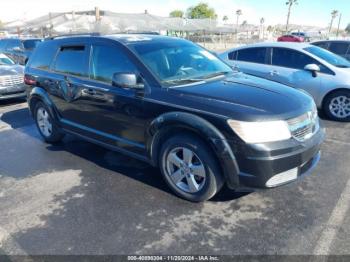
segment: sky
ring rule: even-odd
[[[228,23],[234,23],[235,19],[235,10],[240,9],[244,12],[239,21],[246,21],[251,24],[258,24],[261,17],[265,17],[265,24],[269,25],[284,24],[286,20],[287,7],[285,4],[286,0],[183,0],[133,0],[129,1],[121,0],[0,0],[0,21],[12,21],[20,19],[31,19],[52,12],[91,10],[96,6],[103,10],[107,10],[115,12],[136,13],[142,13],[146,8],[150,14],[166,16],[173,10],[178,8],[185,11],[188,7],[204,1],[214,8],[220,19],[226,14],[229,18]],[[294,7],[291,16],[290,23],[295,24],[311,25],[323,27],[329,26],[330,20],[330,14],[332,10],[339,10],[342,14],[341,28],[345,28],[350,21],[350,0],[298,0],[299,4]],[[338,20],[333,24],[337,25]]]

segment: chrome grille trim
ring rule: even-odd
[[[14,75],[0,76],[0,86],[5,87],[11,87],[19,85],[24,83],[24,76],[20,74],[18,75]]]
[[[310,111],[298,117],[287,120],[287,121],[292,137],[299,141],[305,141],[305,140],[310,138],[318,131],[319,127],[319,121],[316,109],[315,111]]]

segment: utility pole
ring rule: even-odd
[[[100,15],[100,11],[99,7],[95,7],[95,18],[96,22],[100,21],[101,19]]]
[[[340,25],[342,17],[342,13],[340,13],[339,18],[337,30],[336,36],[338,37],[339,35]]]

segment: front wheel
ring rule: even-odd
[[[223,180],[221,174],[220,169],[211,149],[201,140],[191,135],[184,134],[175,136],[166,141],[161,150],[160,155],[160,168],[165,180],[174,193],[187,200],[194,202],[198,202],[205,201],[213,197],[223,187]]]
[[[330,119],[343,122],[350,121],[350,91],[345,90],[341,90],[333,93],[329,95],[325,98],[324,107],[324,109],[323,107],[325,113]]]

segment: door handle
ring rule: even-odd
[[[268,73],[272,76],[278,76],[279,74],[280,73],[276,70],[273,70]]]
[[[83,93],[87,94],[88,95],[92,95],[90,96],[95,95],[98,93],[93,89],[83,89]]]

